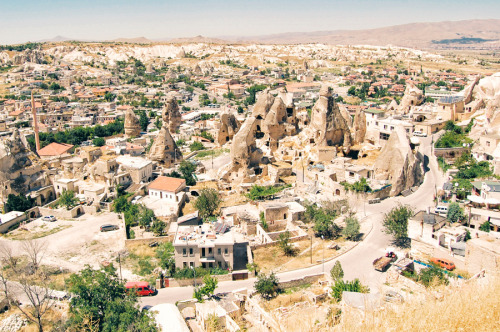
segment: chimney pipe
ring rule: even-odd
[[[37,116],[34,99],[33,92],[33,90],[31,90],[31,105],[33,117],[33,125],[35,136],[35,137],[36,150],[37,154],[40,149],[39,131],[38,126]]]

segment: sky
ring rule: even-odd
[[[500,19],[500,0],[421,0],[417,1],[397,0],[246,0],[184,0],[180,1],[162,0],[0,0],[0,44],[9,44],[50,39],[56,36],[61,36],[83,40],[109,40],[123,37],[127,38],[144,37],[151,39],[163,39],[201,35],[210,37],[229,36],[252,36],[288,32],[302,32],[347,29],[352,30],[374,28],[416,22],[428,22],[451,21],[471,19]]]

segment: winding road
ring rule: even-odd
[[[386,199],[377,204],[358,207],[358,211],[365,212],[364,222],[371,222],[373,227],[370,233],[355,247],[339,257],[324,263],[324,270],[327,274],[338,259],[341,263],[344,271],[344,278],[348,281],[358,277],[364,285],[368,285],[373,292],[377,292],[385,280],[385,275],[373,269],[372,262],[383,254],[386,247],[391,246],[391,237],[384,233],[382,223],[384,213],[400,203],[410,205],[416,210],[422,210],[434,205],[433,200],[437,187],[441,187],[444,182],[444,178],[438,168],[437,160],[432,156],[431,137],[420,138],[421,143],[419,150],[425,157],[426,171],[423,182],[417,191],[406,197],[399,196]],[[193,287],[175,287],[160,289],[156,296],[141,298],[142,305],[154,305],[162,303],[171,303],[192,298]],[[286,281],[323,272],[323,263],[315,266],[276,274],[280,281]],[[246,288],[252,289],[256,279],[251,278],[243,281],[227,281],[219,282],[216,292],[229,292],[237,289]]]

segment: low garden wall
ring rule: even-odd
[[[168,278],[168,283],[169,287],[176,287],[193,286],[194,284],[194,278],[188,279],[182,279]],[[227,273],[229,274],[217,275],[213,275],[212,277],[216,278],[219,282],[224,281],[231,281],[233,280],[232,273]],[[199,285],[203,284],[203,279],[202,277],[200,278],[196,278],[196,284]]]
[[[69,210],[68,211],[65,207],[54,209],[52,203],[42,207],[39,207],[39,211],[42,216],[47,216],[52,215],[56,217],[56,218],[67,219],[74,218],[84,213],[85,212],[84,207],[80,205],[76,206]]]
[[[129,249],[129,245],[134,244],[150,244],[156,242],[162,243],[167,242],[173,242],[175,236],[171,235],[166,235],[168,236],[151,237],[147,238],[129,239],[125,239],[125,245],[127,249]],[[125,227],[123,227],[124,231],[125,233]],[[125,236],[126,238],[126,233]]]
[[[290,280],[290,281],[279,282],[279,287],[282,288],[289,288],[301,286],[305,284],[311,284],[317,282],[318,282],[319,279],[323,277],[323,273],[319,273],[319,274],[305,276],[301,278],[297,279]]]

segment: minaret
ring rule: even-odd
[[[35,135],[36,150],[37,154],[40,149],[39,131],[38,126],[37,115],[36,110],[33,93],[33,89],[31,92],[31,105],[33,117],[33,126],[35,134]]]

